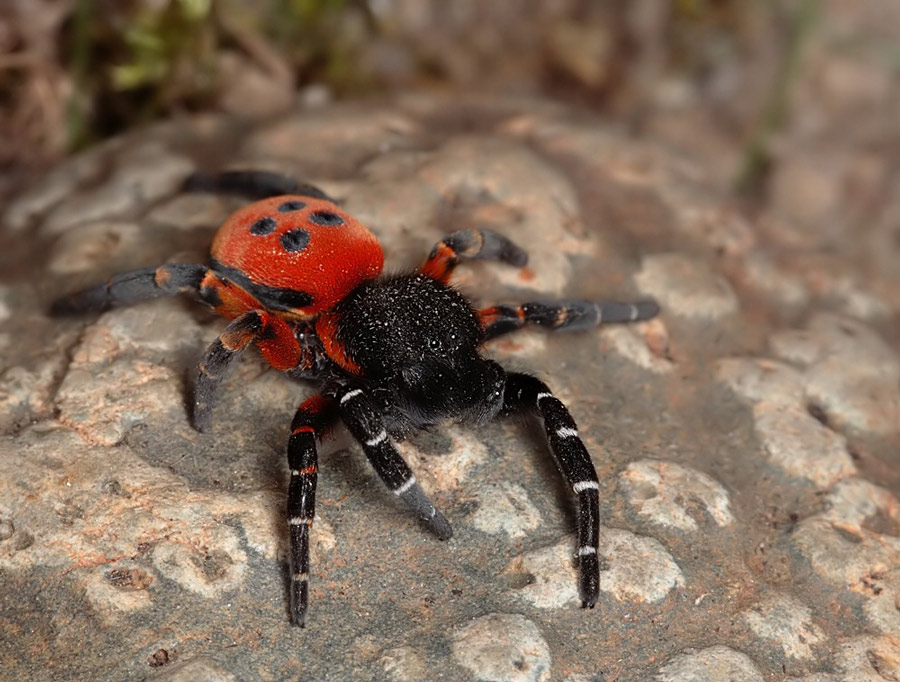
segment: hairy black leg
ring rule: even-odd
[[[316,441],[337,417],[333,402],[321,396],[314,396],[301,403],[292,422],[292,431],[288,444],[287,453],[291,476],[288,493],[287,512],[290,535],[289,561],[290,569],[290,617],[293,625],[304,627],[308,607],[310,530],[314,521],[317,478],[317,452]]]
[[[424,274],[434,279],[444,282],[448,280],[457,264],[462,260],[477,259],[497,260],[517,266],[524,266],[528,259],[527,253],[506,237],[490,230],[461,230],[447,235],[434,246],[421,270]]]
[[[102,311],[115,306],[126,306],[151,299],[185,293],[191,294],[196,298],[200,298],[200,283],[207,272],[207,268],[199,264],[183,264],[173,263],[154,268],[148,268],[117,274],[101,284],[70,294],[55,301],[51,306],[51,313],[55,315],[70,315]]]
[[[605,323],[635,322],[650,319],[659,313],[659,305],[654,300],[645,300],[632,303],[626,303],[602,301],[539,301],[517,304],[493,306],[478,311],[486,340],[514,331],[528,325],[535,325],[557,330],[576,331],[593,328]]]
[[[548,387],[540,380],[529,375],[509,372],[504,395],[504,413],[527,412],[539,414],[542,418],[551,449],[563,475],[578,497],[579,506],[578,521],[579,590],[583,608],[592,608],[598,599],[599,591],[599,559],[598,555],[599,529],[599,485],[597,475],[589,454],[578,434],[576,423],[563,403],[553,395]]]
[[[239,196],[252,200],[259,200],[280,195],[297,195],[323,199],[334,202],[332,198],[316,187],[308,184],[299,183],[294,179],[272,172],[247,170],[249,171],[227,171],[216,174],[197,172],[192,174],[185,180],[182,189],[189,192],[208,192]]]
[[[212,409],[221,383],[228,375],[247,346],[257,338],[263,327],[263,322],[259,312],[251,311],[234,319],[209,347],[198,367],[198,372],[194,388],[194,398],[192,416],[194,428],[202,432],[207,430],[211,424]]]
[[[442,541],[452,537],[452,530],[447,520],[435,506],[418,483],[413,473],[388,436],[382,417],[368,396],[360,389],[346,389],[337,396],[343,420],[354,437],[362,445],[364,452],[379,476],[389,489],[415,511],[429,529]]]

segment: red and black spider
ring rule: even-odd
[[[602,323],[651,319],[659,311],[655,302],[622,303],[581,301],[537,302],[475,309],[468,299],[447,283],[457,263],[467,259],[493,259],[522,267],[528,255],[508,239],[490,230],[459,230],[439,240],[421,269],[401,275],[382,275],[383,252],[375,236],[319,190],[270,173],[236,171],[213,176],[195,175],[187,181],[186,189],[234,193],[258,200],[230,216],[213,239],[210,264],[171,264],[114,275],[107,282],[57,300],[51,309],[57,314],[78,314],[185,292],[231,321],[201,361],[194,391],[193,424],[200,432],[209,429],[213,405],[222,380],[248,346],[254,344],[269,364],[295,378],[315,381],[320,392],[298,406],[286,451],[291,474],[287,504],[290,539],[290,609],[292,624],[304,626],[308,603],[309,547],[317,480],[317,439],[340,418],[345,424],[386,486],[410,507],[441,541],[452,537],[450,524],[427,496],[393,442],[413,431],[447,420],[481,424],[501,415],[526,412],[541,416],[558,467],[578,498],[579,591],[583,607],[594,607],[599,592],[599,490],[597,474],[569,411],[541,380],[527,374],[508,371],[480,354],[480,346],[487,340],[531,324],[557,329],[587,329]]]

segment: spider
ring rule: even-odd
[[[541,417],[557,466],[578,499],[578,535],[579,591],[582,607],[593,608],[599,593],[599,486],[595,468],[567,408],[538,377],[509,371],[480,353],[483,342],[529,325],[572,330],[592,328],[603,322],[647,320],[659,311],[655,302],[540,301],[478,309],[448,282],[459,261],[488,258],[523,267],[528,254],[501,234],[485,229],[458,230],[438,241],[419,270],[383,276],[383,252],[374,234],[344,211],[321,190],[272,173],[257,171],[230,171],[215,175],[196,173],[184,183],[187,191],[218,191],[257,200],[231,215],[214,235],[209,265],[174,263],[115,275],[103,283],[56,300],[51,312],[62,315],[96,312],[164,296],[187,294],[230,321],[200,361],[193,397],[192,424],[199,431],[208,431],[219,386],[248,346],[254,345],[270,365],[294,378],[315,381],[319,392],[301,403],[293,419],[287,450],[290,478],[287,501],[290,575],[290,617],[293,625],[305,626],[309,595],[309,547],[317,483],[317,440],[341,419],[387,488],[411,508],[429,530],[443,541],[452,537],[451,526],[425,492],[394,443],[413,431],[451,420],[479,425],[502,415],[529,413]]]

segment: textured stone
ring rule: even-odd
[[[605,557],[609,569],[600,573],[600,587],[602,591],[609,592],[619,601],[659,602],[665,599],[671,591],[685,585],[685,579],[678,565],[661,543],[652,538],[639,536],[628,531],[610,528],[601,528],[600,537],[601,554]]]
[[[770,336],[769,345],[781,361],[762,358],[731,358],[718,361],[717,377],[752,404],[756,431],[768,460],[790,476],[807,479],[820,488],[827,488],[842,479],[857,475],[846,436],[865,431],[880,436],[900,433],[900,357],[862,322],[835,315],[820,314],[813,317],[805,330],[782,330]]]
[[[346,108],[313,111],[303,116],[293,116],[258,131],[246,142],[244,153],[245,157],[283,158],[288,157],[296,158],[309,167],[333,167],[336,163],[347,170],[354,169],[364,160],[372,155],[408,146],[410,137],[420,129],[414,119],[399,113],[383,110],[372,110],[370,115],[361,119],[356,110]]]
[[[682,232],[703,242],[717,253],[741,257],[755,245],[755,236],[753,228],[742,213],[715,201],[706,202],[694,186],[687,190],[681,183],[669,185],[662,193],[669,207],[677,217],[676,227]],[[717,289],[718,306],[730,306],[731,296],[729,286],[721,281],[712,283],[714,294]],[[701,279],[696,283],[711,284]]]
[[[792,535],[792,540],[809,562],[814,572],[832,586],[858,594],[863,603],[863,611],[871,625],[887,634],[897,632],[900,622],[897,607],[900,600],[900,507],[896,497],[884,489],[859,479],[849,479],[836,485],[827,497],[825,511],[801,522]]]
[[[475,467],[489,458],[485,445],[470,428],[449,425],[443,433],[451,438],[447,452],[438,458],[432,457],[410,443],[405,444],[404,451],[410,462],[417,469],[426,468],[433,480],[435,487],[445,492],[457,491],[463,487],[471,476]]]
[[[848,452],[846,438],[824,426],[805,409],[795,406],[786,407],[776,403],[761,402],[754,406],[755,429],[769,461],[791,476],[808,479],[821,488],[826,488],[841,479],[856,474],[856,469]]]
[[[900,644],[897,640],[896,631],[890,636],[882,637],[866,636],[855,638],[840,644],[836,656],[837,665],[843,673],[842,682],[881,682],[885,680],[897,679],[900,674]]]
[[[802,405],[804,397],[804,385],[802,373],[788,364],[769,359],[753,358],[725,358],[717,362],[717,377],[742,397],[754,403],[771,405],[777,407],[787,408]]]
[[[704,319],[716,319],[735,313],[738,309],[738,300],[732,288],[726,280],[713,272],[702,262],[677,253],[667,253],[645,257],[641,271],[634,279],[643,293],[657,299],[669,313],[689,318]]]
[[[55,379],[60,367],[48,363],[34,372],[20,366],[11,367],[0,373],[0,428],[11,429],[16,425],[26,423],[34,418],[38,418],[49,412]]]
[[[506,338],[502,337],[489,343],[491,352],[504,360],[520,357],[530,362],[536,361],[545,356],[548,351],[547,344],[547,339],[545,335],[526,332],[515,337]]]
[[[622,530],[600,527],[600,549],[607,566],[600,574],[600,588],[621,602],[661,602],[673,590],[684,585],[684,576],[675,561],[658,541]],[[516,595],[538,608],[552,609],[578,604],[577,583],[577,570],[572,556],[576,541],[572,538],[551,546],[529,552],[517,558],[507,569],[511,573],[528,575],[527,585],[515,588]]]
[[[845,276],[835,279],[828,288],[827,293],[838,300],[840,307],[840,312],[848,316],[868,320],[878,321],[891,315],[892,309],[890,301],[880,294],[867,290],[864,284],[856,277]]]
[[[506,267],[496,269],[493,276],[509,286],[530,286],[548,295],[559,295],[571,275],[570,256],[590,248],[591,244],[578,237],[578,211],[572,186],[558,170],[522,145],[494,137],[470,135],[461,137],[445,144],[428,156],[397,153],[390,155],[390,172],[370,162],[366,170],[371,180],[347,193],[346,209],[380,233],[399,234],[429,222],[436,213],[457,228],[464,226],[452,220],[457,216],[470,223],[502,230],[520,243],[553,242],[554,248],[530,250],[527,285],[520,269]],[[383,241],[389,253],[398,250],[391,238]],[[408,173],[407,164],[415,167],[415,174]],[[466,281],[465,273],[461,272],[463,287]]]
[[[656,524],[689,532],[698,530],[697,519],[711,518],[716,525],[729,526],[734,520],[730,510],[729,496],[724,487],[706,474],[676,464],[659,461],[642,460],[630,463],[620,477],[620,483],[625,491],[629,502],[639,515],[647,518]],[[695,509],[697,504],[700,508],[699,514]]]
[[[194,548],[184,547],[181,543],[163,541],[156,544],[152,551],[152,563],[162,576],[177,583],[185,589],[208,598],[217,596],[221,593],[237,589],[241,586],[245,579],[247,558],[240,546],[238,538],[232,535],[226,535],[216,540],[215,549],[206,548],[199,554]]]
[[[190,590],[209,597],[242,586],[247,560],[244,545],[273,558],[282,539],[269,533],[269,514],[276,506],[273,494],[210,494],[191,491],[184,481],[161,468],[149,466],[126,447],[106,448],[84,444],[77,435],[61,428],[31,429],[15,444],[7,437],[0,445],[0,465],[19,471],[15,487],[7,478],[0,482],[0,514],[14,525],[15,533],[0,546],[0,566],[18,570],[43,566],[88,570],[85,590],[102,611],[144,608],[140,601],[153,598],[157,572]],[[137,559],[147,578],[138,586],[126,591],[102,589],[97,585],[97,566],[109,571],[131,571]],[[327,526],[316,533],[322,549],[329,547]],[[220,522],[227,516],[240,520],[242,532]],[[16,541],[16,537],[29,539],[27,543]],[[62,461],[55,452],[66,453]],[[140,589],[146,596],[134,595]]]
[[[150,678],[156,682],[235,682],[239,679],[209,657],[200,656],[172,665]]]
[[[420,178],[440,196],[458,196],[464,201],[489,199],[502,205],[515,221],[505,221],[504,229],[521,244],[552,240],[555,248],[534,250],[529,254],[529,269],[535,274],[530,286],[551,296],[559,296],[572,274],[568,255],[584,252],[591,244],[577,238],[578,229],[571,224],[579,219],[576,198],[570,183],[558,170],[519,144],[481,137],[463,137],[443,147],[440,154],[419,170]],[[506,268],[497,271],[499,280],[509,286],[522,286],[517,270]]]
[[[549,646],[534,623],[517,614],[488,614],[461,628],[453,634],[452,652],[455,662],[467,670],[476,679],[492,682],[540,682],[550,679],[551,661]]]
[[[170,409],[179,406],[181,402],[177,375],[170,369],[152,362],[125,359],[109,364],[88,365],[82,368],[73,368],[67,374],[57,394],[61,423],[77,431],[91,443],[110,446],[119,444],[130,429],[151,419],[159,418]]]
[[[760,638],[779,648],[786,658],[799,659],[803,660],[812,658],[815,647],[825,645],[827,639],[823,630],[814,623],[809,608],[797,599],[786,595],[775,595],[742,614],[743,618],[753,632]]]
[[[122,146],[123,138],[116,138],[85,152],[70,160],[65,164],[51,171],[37,183],[11,201],[3,216],[4,225],[16,231],[21,231],[28,227],[32,221],[44,214],[56,204],[72,196],[83,182],[102,173],[108,153]]]
[[[764,678],[748,656],[725,646],[720,645],[704,649],[696,652],[680,654],[674,657],[661,668],[655,679],[659,682],[763,682]]]
[[[773,336],[769,342],[777,356],[803,367],[805,371],[805,390],[808,400],[814,403],[837,428],[866,431],[878,434],[900,434],[900,398],[897,387],[900,382],[900,357],[863,323],[849,318],[827,314],[819,314],[814,317],[806,330],[782,332]]]
[[[634,327],[611,327],[603,331],[605,339],[609,339],[613,348],[621,355],[643,368],[658,374],[665,374],[671,372],[675,366],[674,361],[668,357],[668,333],[663,324],[658,320],[652,320],[644,324],[645,330],[643,334]]]
[[[213,195],[192,193],[180,195],[151,208],[146,215],[146,220],[150,223],[168,226],[183,230],[190,230],[219,224],[224,221],[228,214],[223,198]]]
[[[121,156],[107,183],[89,191],[71,195],[59,203],[43,224],[41,230],[48,235],[57,235],[78,224],[123,216],[148,205],[176,191],[193,168],[193,164],[186,158],[155,142],[151,141],[144,144],[131,147],[125,155]]]
[[[485,486],[480,489],[479,504],[478,510],[472,515],[471,520],[474,526],[483,532],[495,535],[501,532],[511,538],[523,537],[539,526],[541,519],[538,511],[529,499],[525,490],[519,485],[511,483],[502,483],[497,486]]]
[[[557,679],[582,682],[601,676],[637,682],[668,674],[673,679],[869,680],[893,674],[900,564],[895,414],[900,373],[896,327],[885,313],[900,310],[890,210],[865,214],[865,231],[837,229],[841,216],[820,233],[770,212],[764,202],[749,212],[717,193],[720,170],[552,102],[481,97],[442,99],[419,94],[384,103],[328,105],[244,130],[210,120],[184,120],[121,139],[73,160],[8,208],[2,227],[11,238],[0,296],[0,467],[0,669],[14,679],[146,679],[196,665],[239,679]],[[313,390],[269,369],[251,349],[224,383],[210,432],[199,435],[189,424],[190,385],[198,360],[225,325],[189,300],[165,300],[59,321],[38,313],[53,297],[122,270],[172,261],[202,262],[214,227],[240,200],[178,193],[179,183],[195,166],[274,169],[321,186],[375,231],[385,247],[388,272],[416,267],[442,234],[483,226],[510,235],[532,255],[524,269],[484,262],[464,263],[453,281],[479,305],[552,298],[628,300],[657,295],[662,314],[652,321],[565,334],[532,328],[487,343],[486,353],[507,367],[539,375],[569,405],[599,472],[602,564],[600,601],[594,610],[579,609],[574,531],[579,509],[555,466],[538,419],[506,419],[487,425],[439,425],[398,444],[421,482],[454,527],[454,538],[439,543],[384,486],[342,426],[326,437],[320,448],[307,629],[287,626],[284,452],[295,407]],[[859,184],[847,200],[893,193],[881,163],[862,159],[843,176]]]
[[[809,154],[799,155],[780,165],[774,181],[775,193],[773,201],[779,213],[794,221],[802,223],[821,222],[830,222],[829,218],[835,214],[840,207],[842,178],[833,170],[838,165],[833,157],[828,158],[828,152],[824,154]]]
[[[515,594],[537,608],[556,609],[576,605],[578,600],[577,585],[577,570],[574,565],[573,556],[575,544],[574,539],[568,539],[563,542],[526,553],[514,560],[507,570],[514,574],[523,574],[527,577],[525,586],[516,588]]]
[[[790,307],[801,307],[809,302],[810,294],[803,278],[779,266],[764,253],[758,251],[749,254],[745,263],[744,274],[751,285],[756,289]]]
[[[134,223],[106,221],[74,226],[65,232],[55,244],[48,267],[52,272],[65,275],[88,271],[116,257],[134,250],[139,242],[140,227]]]
[[[428,679],[430,671],[426,662],[419,651],[409,646],[400,646],[392,649],[385,653],[379,661],[392,680],[399,682],[413,682]]]
[[[88,601],[108,625],[114,625],[122,621],[122,615],[150,608],[153,604],[150,589],[159,576],[156,572],[143,566],[138,562],[125,559],[112,563],[112,566],[100,565],[82,579],[81,584]]]

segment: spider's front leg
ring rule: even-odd
[[[309,561],[310,531],[314,521],[317,478],[317,454],[316,441],[338,416],[333,402],[321,396],[314,396],[301,403],[292,422],[292,432],[288,443],[287,454],[291,474],[287,503],[287,515],[290,533],[289,561],[290,569],[290,614],[292,624],[304,628],[309,596]]]
[[[207,267],[199,264],[172,263],[155,268],[147,268],[116,274],[103,283],[68,295],[54,301],[51,306],[51,313],[55,315],[73,315],[94,312],[101,312],[113,307],[132,305],[147,300],[186,293],[203,302],[204,292],[201,285],[208,272]]]
[[[209,347],[198,367],[198,373],[194,388],[194,399],[192,419],[195,428],[202,433],[210,427],[213,406],[221,384],[233,368],[245,349],[254,341],[266,361],[277,370],[284,371],[305,367],[314,363],[309,353],[302,348],[288,322],[264,310],[253,310],[236,317]]]
[[[444,283],[448,282],[457,264],[462,260],[481,259],[498,260],[519,267],[524,266],[528,260],[528,254],[508,238],[491,230],[482,229],[455,231],[444,237],[434,246],[421,270],[422,274]]]
[[[395,447],[387,432],[381,415],[373,402],[363,390],[358,388],[347,388],[335,396],[339,403],[342,419],[356,440],[361,444],[365,454],[384,484],[416,513],[430,531],[443,541],[452,537],[452,529],[449,523],[428,497],[417,481],[409,466]]]
[[[527,325],[536,325],[554,330],[577,331],[594,328],[605,323],[624,323],[648,320],[656,316],[660,310],[658,304],[652,300],[645,300],[632,303],[626,303],[607,301],[539,301],[507,305],[499,305],[481,309],[478,313],[486,340],[520,329]]]
[[[550,446],[562,474],[579,499],[578,526],[579,591],[583,608],[593,608],[599,596],[599,484],[596,472],[587,449],[578,434],[576,423],[565,406],[542,381],[529,375],[517,373],[508,373],[505,387],[503,413],[531,412],[542,417]]]

